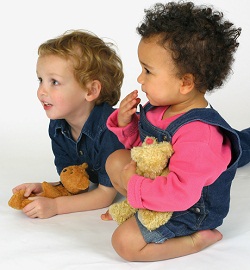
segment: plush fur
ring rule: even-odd
[[[60,175],[60,183],[57,185],[52,185],[46,182],[43,182],[42,185],[43,192],[39,195],[31,194],[30,197],[39,196],[43,197],[54,198],[62,196],[67,196],[74,195],[87,190],[89,186],[89,177],[86,171],[88,166],[86,162],[81,165],[69,166],[63,169]],[[25,197],[24,196],[25,190],[20,190],[13,194],[8,203],[9,206],[15,209],[20,210],[24,208],[28,204],[33,201]]]
[[[131,157],[137,164],[136,173],[145,177],[153,179],[157,176],[163,175],[167,175],[169,171],[167,166],[169,158],[173,155],[173,149],[170,143],[165,141],[158,143],[154,137],[146,137],[144,141],[141,146],[131,148]],[[113,204],[109,207],[109,212],[112,217],[118,224],[122,224],[126,220],[138,212],[138,217],[142,224],[149,230],[154,230],[167,222],[172,216],[172,212],[159,212],[146,209],[135,209],[129,205],[128,201],[124,200]]]

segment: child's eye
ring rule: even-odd
[[[42,82],[42,78],[38,78],[38,81],[40,85]]]
[[[53,85],[58,85],[60,83],[58,81],[53,79],[52,82]]]
[[[146,67],[145,70],[146,74],[150,74],[150,72]]]

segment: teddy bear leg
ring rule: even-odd
[[[19,210],[23,209],[25,206],[31,202],[33,202],[25,197],[24,196],[25,190],[20,190],[18,191],[14,194],[12,196],[8,202],[8,205],[13,208]],[[30,197],[35,195],[31,194]]]
[[[153,211],[146,209],[140,209],[138,212],[138,218],[143,225],[149,230],[154,230],[165,224],[171,217],[172,216],[172,212],[161,212]]]
[[[21,209],[22,209],[27,205],[32,202],[32,200],[26,199],[24,199],[21,204]]]
[[[121,224],[128,219],[134,215],[137,211],[138,210],[132,207],[131,207],[127,201],[128,200],[126,200],[119,202],[115,203],[110,206],[108,211],[114,221],[115,220],[119,225]]]
[[[22,202],[24,198],[23,193],[24,195],[25,190],[20,190],[13,194],[8,202],[8,205],[13,208],[19,210],[23,209],[22,208]]]

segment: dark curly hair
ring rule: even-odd
[[[195,83],[197,90],[202,91],[206,90],[210,91],[221,86],[231,71],[231,67],[234,60],[233,53],[236,51],[239,44],[237,40],[241,32],[241,28],[235,28],[231,22],[223,20],[223,12],[213,11],[211,7],[203,6],[196,6],[191,2],[179,1],[181,2],[170,2],[166,4],[156,3],[152,9],[145,10],[145,16],[144,20],[137,28],[137,32],[144,38],[148,38],[155,35],[160,35],[160,45],[170,49],[172,52],[172,57],[179,72],[178,76],[182,76],[187,73],[191,73],[195,78]]]

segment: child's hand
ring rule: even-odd
[[[136,162],[132,161],[131,162],[127,164],[121,172],[121,177],[120,175],[121,183],[123,186],[122,188],[127,191],[128,184],[129,181],[131,177],[135,174],[136,174]],[[126,194],[122,194],[122,195],[127,196],[127,193],[126,191]]]
[[[42,187],[41,183],[25,183],[20,185],[19,185],[16,187],[12,189],[13,194],[20,190],[25,190],[24,196],[27,197],[29,197],[31,193],[38,194],[42,192]]]
[[[133,114],[135,114],[137,109],[137,105],[140,103],[141,99],[139,98],[138,97],[138,92],[139,91],[135,90],[134,91],[125,97],[121,102],[119,107],[118,118],[118,123],[119,127],[124,127],[128,125],[131,122]]]
[[[49,218],[56,215],[57,213],[57,208],[56,199],[54,199],[43,197],[29,197],[29,200],[33,200],[34,201],[30,203],[24,207],[22,211],[29,217],[32,218]]]

